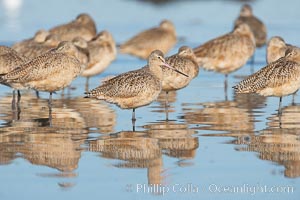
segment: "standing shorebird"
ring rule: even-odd
[[[267,30],[265,24],[253,14],[252,9],[252,7],[248,4],[244,4],[246,5],[243,5],[240,11],[239,17],[235,20],[234,25],[235,27],[241,24],[241,23],[245,23],[249,25],[250,28],[254,35],[256,47],[261,47],[265,45],[267,41]],[[254,53],[251,60],[251,73],[255,72],[254,71]]]
[[[257,93],[263,96],[275,96],[280,97],[279,104],[278,114],[281,115],[281,107],[282,97],[295,93],[300,87],[300,48],[291,48],[286,51],[284,56],[266,66],[239,83],[239,84],[233,87],[236,93]]]
[[[180,47],[177,54],[171,56],[166,58],[166,62],[171,66],[180,71],[188,75],[188,77],[179,74],[173,70],[165,67],[162,68],[163,73],[162,86],[162,91],[166,91],[166,100],[165,104],[166,110],[167,112],[168,102],[168,95],[169,91],[172,91],[181,89],[185,87],[189,84],[191,80],[197,76],[199,72],[199,69],[195,54],[194,53],[192,49],[186,46],[181,46],[183,47]]]
[[[78,15],[76,19],[75,20],[68,23],[57,26],[49,30],[51,34],[54,34],[58,35],[61,41],[69,41],[73,40],[76,37],[81,37],[87,41],[88,41],[95,37],[96,33],[96,26],[94,20],[87,14],[83,13],[79,15]]]
[[[1,75],[6,74],[14,70],[20,66],[28,60],[27,58],[21,55],[11,48],[4,46],[0,46],[0,73]],[[13,88],[13,94],[12,107],[15,108],[15,90],[18,90],[18,98],[17,100],[19,103],[21,96],[20,92],[19,90],[24,89],[24,86],[22,84],[16,83],[8,83],[4,81],[0,81],[0,83],[8,86]]]
[[[81,76],[82,76],[87,78],[86,83],[86,91],[88,91],[88,87],[89,77],[102,73],[110,64],[112,61],[116,59],[117,51],[115,42],[111,34],[107,31],[101,31],[95,38],[88,42],[87,51],[88,49],[89,56],[89,60],[85,69],[82,73]]]
[[[30,60],[35,58],[36,57],[45,53],[58,45],[60,41],[57,35],[49,34],[45,39],[43,42],[36,42],[32,43],[29,45],[25,45],[18,49],[18,53],[25,56],[26,57]]]
[[[186,76],[185,74],[172,67],[167,64],[161,51],[155,49],[150,55],[148,59],[148,64],[146,67],[136,70],[127,72],[110,79],[103,82],[103,84],[87,93],[87,98],[91,98],[91,97],[107,101],[111,103],[117,104],[120,108],[125,109],[133,109],[132,115],[132,119],[133,125],[136,120],[135,117],[135,109],[149,104],[155,100],[158,96],[161,91],[161,85],[163,77],[162,65],[170,68]]]
[[[266,44],[267,40],[267,31],[266,27],[262,21],[253,15],[252,9],[250,5],[249,4],[245,4],[241,9],[239,17],[236,19],[234,23],[235,27],[243,23],[244,23],[248,24],[250,28],[254,35],[255,39],[256,47],[261,47]]]
[[[12,48],[19,53],[20,53],[32,45],[34,45],[38,43],[41,43],[45,41],[48,35],[49,37],[50,33],[50,32],[43,29],[37,31],[34,36],[33,38],[27,39],[16,43],[12,45]]]
[[[288,44],[286,44],[282,37],[276,36],[274,36],[268,41],[267,46],[266,59],[268,64],[277,60],[280,58],[285,56],[285,52],[289,49],[294,48],[299,48]],[[293,104],[294,104],[295,98],[297,91],[293,94],[292,103]]]
[[[165,54],[175,45],[177,41],[176,36],[176,32],[173,23],[167,20],[164,20],[160,23],[159,27],[152,28],[139,33],[130,39],[120,46],[120,52],[123,53],[127,53],[138,57],[143,59],[147,59],[151,52],[157,49],[162,51]]]
[[[77,57],[78,50],[76,48],[71,42],[61,42],[57,48],[50,50],[46,53],[35,58],[30,61],[23,64],[14,70],[0,77],[0,80],[8,83],[9,84],[19,83],[25,87],[36,90],[41,91],[50,92],[49,103],[49,107],[51,110],[52,98],[52,93],[56,91],[60,90],[69,85],[73,79],[77,77],[81,72],[83,67],[78,60]]]
[[[254,36],[252,32],[247,24],[240,24],[235,28],[233,32],[224,35],[211,40],[198,47],[194,48],[194,52],[197,58],[198,65],[202,67],[207,70],[212,70],[220,73],[225,74],[225,80],[224,84],[225,94],[225,99],[227,99],[227,78],[228,74],[237,70],[242,67],[253,54],[255,50],[255,41]]]

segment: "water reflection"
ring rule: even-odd
[[[196,132],[195,130],[189,129],[187,124],[182,124],[174,122],[166,121],[164,122],[158,122],[150,124],[144,126],[145,129],[147,129],[150,137],[158,139],[160,147],[165,155],[179,159],[180,160],[176,163],[180,166],[188,166],[194,164],[188,160],[195,158],[197,148],[199,147],[198,137],[193,136]]]
[[[148,180],[148,184],[158,184],[162,183],[163,179],[162,173],[163,169],[162,162],[162,155],[161,150],[159,147],[158,140],[153,138],[149,138],[145,132],[140,132],[125,131],[112,134],[107,136],[103,136],[96,140],[90,141],[89,146],[89,150],[95,152],[100,152],[101,157],[121,160],[125,162],[119,162],[113,166],[120,168],[147,168]]]
[[[280,165],[284,166],[284,177],[295,178],[300,176],[300,124],[297,117],[300,113],[300,105],[292,105],[284,108],[284,112],[280,121],[277,115],[273,115],[268,118],[268,127],[254,134],[250,132],[251,133],[237,134],[232,133],[230,134],[207,134],[204,136],[213,136],[217,137],[219,136],[223,137],[226,136],[233,137],[236,138],[228,143],[238,145],[235,150],[239,151],[258,152],[258,159],[265,160],[275,162]],[[279,126],[281,121],[281,127]]]
[[[164,184],[169,181],[166,179],[166,173],[169,174],[168,170],[164,169],[162,154],[178,159],[177,164],[182,167],[191,165],[194,163],[187,161],[194,158],[199,145],[198,141],[198,137],[193,137],[195,131],[187,128],[189,127],[185,124],[178,124],[174,122],[155,122],[157,123],[152,123],[142,126],[147,130],[142,132],[124,131],[113,134],[100,136],[98,139],[89,141],[89,150],[95,152],[99,152],[101,157],[121,160],[112,166],[122,168],[147,168],[148,184]]]
[[[184,118],[187,123],[195,125],[194,129],[205,130],[214,130],[232,132],[245,132],[254,131],[254,118],[251,112],[249,112],[247,108],[241,108],[237,102],[233,101],[223,101],[219,102],[210,102],[195,104],[183,104],[184,115],[179,118]]]
[[[285,168],[284,172],[284,176],[291,178],[295,178],[300,176],[300,143],[299,130],[293,129],[289,129],[269,128],[259,132],[259,135],[253,135],[246,139],[244,138],[239,138],[233,142],[234,144],[245,145],[245,146],[235,148],[239,151],[246,151],[257,152],[259,158],[263,160],[267,160],[278,163],[279,165],[283,165]]]
[[[80,98],[72,99],[57,99],[53,100],[52,118],[52,126],[49,126],[49,122],[48,103],[47,99],[39,99],[30,92],[22,94],[22,99],[17,111],[11,110],[11,96],[5,96],[0,99],[1,108],[0,113],[0,119],[1,123],[0,132],[0,165],[10,164],[13,160],[20,157],[27,160],[32,164],[46,166],[58,170],[58,172],[37,175],[43,177],[53,177],[70,178],[78,176],[74,171],[76,170],[83,150],[83,146],[88,137],[88,129],[97,127],[101,133],[113,132],[116,119],[114,111],[108,106],[92,100]],[[69,188],[75,185],[73,182],[58,182],[59,187]]]

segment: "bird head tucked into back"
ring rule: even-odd
[[[193,51],[190,47],[186,46],[183,46],[179,48],[178,51],[178,55],[181,57],[192,59],[194,60],[195,59],[196,61],[196,57]]]
[[[175,32],[175,27],[173,23],[171,21],[167,20],[163,20],[160,24],[160,27],[166,30],[168,30],[174,32]]]
[[[267,46],[277,47],[282,48],[280,47],[285,47],[286,45],[284,39],[278,36],[273,36],[275,37],[272,37],[269,41]]]
[[[72,42],[74,45],[83,49],[86,49],[88,46],[88,44],[86,40],[81,37],[75,37],[72,41]]]
[[[40,30],[39,30],[35,33],[34,37],[34,41],[38,43],[41,43],[45,41],[48,35],[49,37],[50,33],[50,32],[46,30],[42,29]]]
[[[300,48],[296,47],[290,47],[292,48],[288,48],[285,53],[285,58],[289,60],[300,64]]]
[[[255,38],[253,33],[251,29],[248,24],[244,23],[240,23],[242,24],[237,25],[234,29],[233,33],[236,34],[248,36],[252,41],[255,45]]]
[[[68,41],[63,41],[59,43],[56,49],[54,49],[54,51],[59,53],[63,53],[67,55],[72,57],[72,56],[76,58],[77,60],[78,58],[78,50],[72,42]]]
[[[79,14],[76,18],[76,22],[77,22],[81,24],[87,24],[94,21],[93,20],[91,17],[89,17],[91,16],[85,13],[81,13],[83,14]]]
[[[108,31],[104,30],[100,32],[96,35],[96,37],[91,41],[96,41],[100,43],[105,42],[103,41],[108,42],[114,43],[114,40],[112,36]]]
[[[252,7],[248,4],[244,4],[241,9],[240,14],[240,16],[244,17],[248,17],[253,15],[252,11]]]

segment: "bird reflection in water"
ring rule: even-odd
[[[175,109],[173,105],[172,104],[176,102],[177,98],[176,99],[177,94],[176,91],[169,91],[167,95],[166,92],[162,91],[159,95],[156,101],[160,104],[158,105],[153,105],[150,107],[154,108],[153,111],[154,112],[165,113],[165,120],[168,121],[169,121],[169,113],[175,112]],[[166,102],[168,98],[168,106],[166,110]]]
[[[212,130],[232,132],[248,132],[254,130],[254,118],[251,112],[248,111],[248,109],[238,107],[238,104],[234,101],[222,101],[220,102],[211,102],[196,104],[183,104],[183,110],[184,114],[179,118],[183,118],[187,123],[196,126],[193,128],[200,130]]]
[[[192,159],[195,157],[196,151],[199,146],[198,137],[193,136],[196,132],[195,130],[189,129],[187,124],[166,121],[164,122],[158,122],[145,125],[143,128],[145,128],[149,134],[150,138],[154,138],[159,140],[159,145],[162,151],[165,155],[179,159],[177,163],[180,167],[186,166],[193,165]]]
[[[148,184],[161,184],[163,179],[162,175],[163,171],[163,167],[161,150],[159,147],[158,140],[153,138],[149,138],[145,132],[138,132],[124,131],[113,134],[102,136],[96,140],[89,141],[89,150],[93,152],[99,152],[101,157],[121,160],[123,161],[113,165],[114,167],[123,168],[147,168],[148,180]]]
[[[24,103],[20,104],[17,116],[11,109],[11,100],[10,96],[2,97],[0,101],[2,108],[0,112],[0,120],[1,124],[0,131],[0,165],[9,164],[17,158],[22,158],[27,160],[32,164],[46,166],[58,170],[58,172],[43,174],[36,174],[42,177],[53,177],[58,179],[58,185],[64,189],[72,187],[76,184],[70,179],[78,175],[74,172],[77,169],[82,150],[82,146],[88,137],[88,128],[97,127],[104,133],[113,131],[115,123],[115,113],[106,104],[96,103],[87,99],[80,100],[74,99],[63,100],[63,99],[54,100],[52,104],[60,105],[52,109],[52,126],[49,125],[48,101],[45,99],[38,99],[30,93],[23,94]],[[106,113],[106,120],[101,119],[98,114],[103,116],[103,113]],[[85,112],[87,106],[94,112]]]

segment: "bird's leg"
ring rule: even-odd
[[[225,101],[227,101],[228,100],[227,93],[228,81],[227,83],[228,75],[229,74],[225,74],[224,88],[225,97]]]
[[[165,106],[166,117],[166,121],[168,121],[168,105],[169,107],[168,98],[168,91],[166,91],[166,95]]]
[[[52,127],[52,92],[50,92],[48,105],[49,109],[49,126]]]
[[[132,121],[136,121],[135,114],[135,108],[133,108],[132,117]]]
[[[135,115],[135,108],[133,108],[132,117],[132,123],[133,131],[135,131],[135,124],[136,120]]]
[[[17,98],[18,96],[17,100],[17,104],[19,104],[21,99],[21,94],[19,90],[17,90]]]
[[[50,92],[48,104],[49,107],[52,107],[52,92]]]
[[[293,92],[292,101],[292,105],[295,105],[295,99],[296,93],[299,91],[297,90],[294,94]]]
[[[13,94],[12,103],[12,110],[15,110],[16,109],[16,105],[15,94],[15,90],[13,90]]]
[[[281,116],[282,114],[281,106],[282,102],[282,97],[280,97],[279,102],[278,115]]]
[[[251,58],[250,65],[250,73],[253,74],[254,72],[254,65],[255,57],[255,53],[254,53]]]
[[[39,91],[35,90],[36,96],[38,100],[40,98],[39,93]]]
[[[89,90],[89,77],[86,78],[85,91],[88,92]]]

